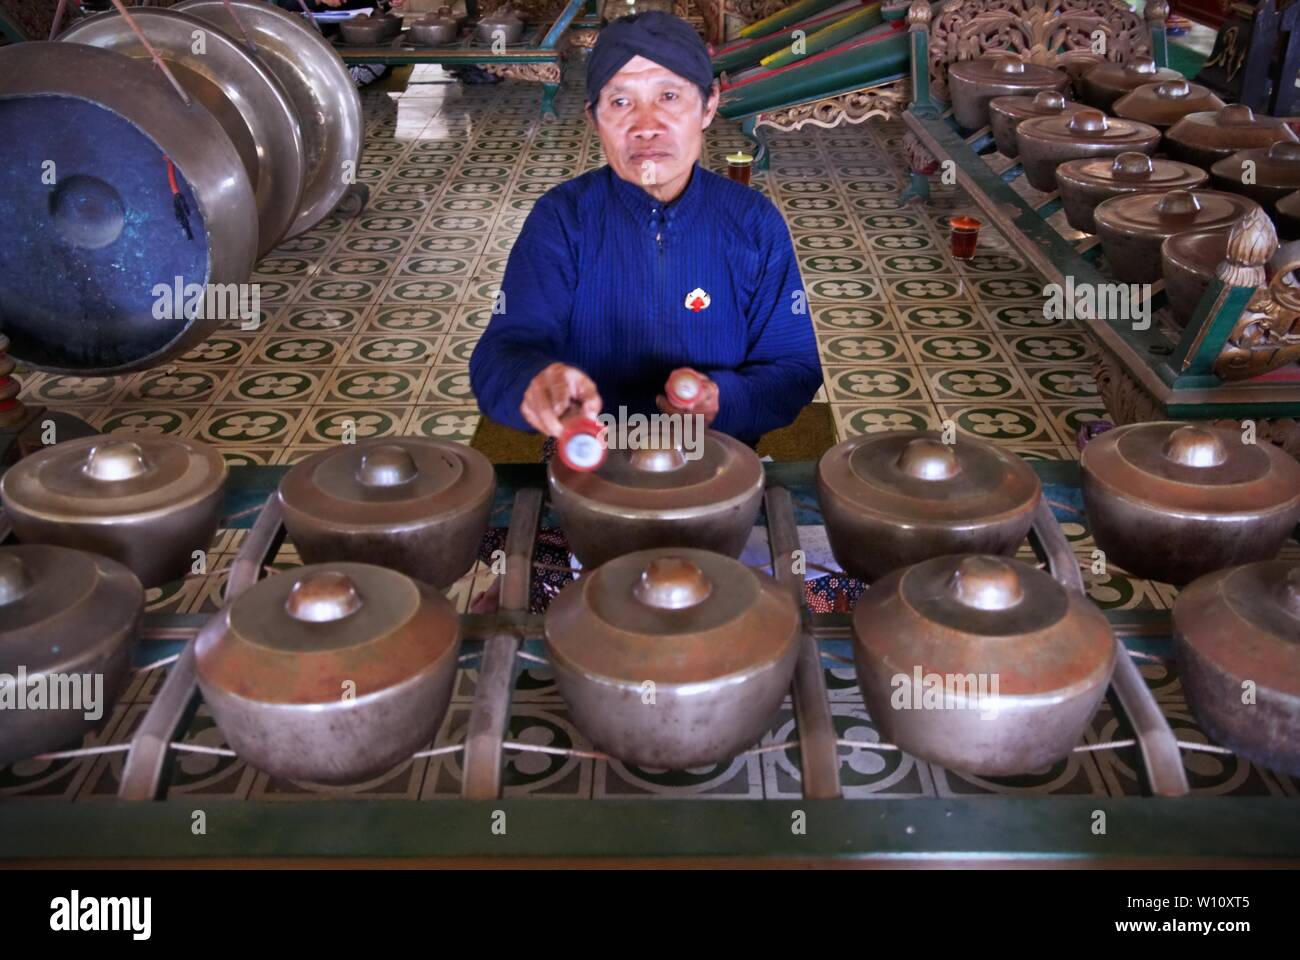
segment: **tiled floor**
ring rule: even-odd
[[[580,89],[567,86],[559,98],[560,122],[538,121],[539,88],[519,83],[467,87],[448,81],[436,68],[421,68],[404,93],[366,92],[367,144],[360,175],[372,188],[370,207],[353,221],[333,217],[285,244],[258,265],[265,321],[253,332],[232,325],[165,368],[111,379],[27,375],[25,396],[79,414],[107,432],[175,433],[217,443],[232,463],[289,463],[338,440],[349,420],[359,435],[423,435],[469,441],[478,418],[466,371],[514,239],[537,196],[552,186],[602,163],[598,142],[580,117]],[[825,370],[825,389],[840,435],[956,423],[959,429],[1035,458],[1072,458],[1079,424],[1105,415],[1090,368],[1093,347],[1075,322],[1043,318],[1041,280],[999,234],[986,227],[976,259],[958,264],[948,256],[942,220],[973,205],[958,189],[936,183],[930,206],[908,206],[898,199],[906,178],[901,123],[875,123],[775,137],[774,168],[754,181],[784,213],[802,266]],[[657,774],[606,761],[513,753],[507,769],[507,793],[564,796],[709,795],[751,798],[795,796],[799,790],[797,750],[743,757],[716,769]],[[840,749],[848,795],[928,796],[996,792],[1127,794],[1137,791],[1131,751],[1081,753],[1035,776],[995,782],[957,775],[904,755]],[[117,754],[51,763],[28,761],[0,771],[0,796],[111,797],[122,762]],[[333,795],[313,787],[277,782],[234,759],[188,753],[180,761],[175,791],[272,799]],[[544,668],[536,668],[522,678],[509,734],[525,743],[588,748]],[[1230,757],[1189,753],[1187,762],[1196,790],[1296,797],[1297,783]],[[460,789],[457,755],[411,761],[377,781],[345,791],[360,796],[450,797]],[[242,532],[223,532],[211,555],[211,574],[150,594],[153,609],[212,610]],[[1166,608],[1174,597],[1167,588],[1118,575],[1092,578],[1092,598],[1107,608]],[[828,672],[837,726],[843,738],[877,740],[849,667]],[[151,700],[165,671],[140,673],[99,740],[125,743]],[[1153,663],[1142,668],[1183,738],[1203,740],[1167,667]],[[436,744],[462,739],[476,675],[466,670]],[[715,170],[743,140],[735,123],[717,121],[709,132],[704,162]],[[1124,736],[1104,704],[1086,737],[1095,743]],[[220,731],[202,711],[187,738],[220,746]],[[789,706],[764,742],[786,743],[794,724]],[[476,572],[451,591],[462,610],[482,575]],[[1092,553],[1085,528],[1066,527],[1082,558]]]

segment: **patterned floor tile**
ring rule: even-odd
[[[322,400],[327,403],[383,403],[387,404],[412,402],[419,394],[421,386],[428,375],[428,371],[419,369],[362,367],[342,367],[333,369]]]
[[[968,402],[960,405],[940,402],[938,408],[941,419],[954,421],[959,430],[984,440],[1022,444],[1053,444],[1061,442],[1049,423],[1037,406],[1027,403],[998,403]]]
[[[851,406],[846,404],[832,403],[832,411],[840,438],[889,431],[931,430],[939,429],[941,418],[933,404],[879,404],[868,407]]]
[[[966,366],[921,366],[921,372],[931,394],[936,400],[955,401],[988,400],[1020,402],[1032,400],[1014,368],[978,361]]]
[[[376,404],[357,405],[336,407],[314,407],[304,419],[291,442],[297,445],[319,444],[323,446],[355,442],[376,437],[402,435],[411,411],[410,406],[383,406]]]
[[[894,302],[893,308],[898,318],[899,328],[905,331],[929,333],[958,332],[972,331],[981,332],[986,328],[979,312],[973,306],[960,302],[937,304]]]
[[[922,364],[980,365],[1000,365],[1008,363],[1009,359],[995,336],[978,330],[972,331],[961,330],[953,333],[930,334],[908,333],[904,337],[910,345],[912,355]]]
[[[210,443],[244,445],[270,444],[289,440],[307,412],[307,408],[299,406],[287,407],[277,402],[264,405],[217,407],[207,408],[198,424],[193,436]]]
[[[1096,349],[1083,333],[1061,332],[1054,330],[1046,333],[1026,334],[1005,334],[1001,335],[1017,362],[1040,363],[1057,363],[1076,364],[1089,362],[1094,358]]]
[[[828,364],[823,367],[830,401],[848,403],[869,401],[906,402],[924,401],[929,399],[923,381],[906,368],[892,368],[884,366],[833,366]]]
[[[897,335],[873,334],[822,336],[818,338],[824,364],[909,364],[909,355],[903,338]]]
[[[230,403],[274,405],[279,402],[302,403],[311,403],[319,392],[329,368],[325,366],[310,367],[300,366],[295,368],[280,366],[248,366],[242,368],[230,378],[229,385],[220,393],[219,402]]]

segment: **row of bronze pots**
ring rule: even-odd
[[[1097,62],[1075,79],[1085,103],[1072,103],[1063,96],[1071,73],[1002,56],[954,63],[949,69],[955,118],[965,128],[989,126],[1000,152],[1021,162],[1028,184],[1045,193],[1059,189],[1068,223],[1077,230],[1099,234],[1107,259],[1123,281],[1152,282],[1160,278],[1160,242],[1176,233],[1227,228],[1251,207],[1205,194],[1207,184],[1254,201],[1269,210],[1283,239],[1300,239],[1300,141],[1290,127],[1278,119],[1255,115],[1244,105],[1226,105],[1207,88],[1184,80],[1175,71],[1158,69],[1148,57],[1125,64]],[[1180,196],[1161,208],[1142,204],[1134,194],[1196,191],[1195,200]],[[1099,204],[1128,197],[1131,202],[1111,204],[1103,221],[1094,215]],[[1152,158],[1161,149],[1169,158]]]
[[[424,46],[446,45],[455,42],[467,20],[467,15],[454,13],[449,7],[443,6],[435,13],[413,19],[406,31],[408,40],[414,44]],[[339,23],[339,31],[345,43],[353,45],[373,45],[386,43],[398,37],[403,31],[403,18],[389,12],[362,16]],[[507,45],[519,42],[525,27],[524,21],[512,10],[504,9],[475,21],[474,36],[482,44],[492,44],[498,37]]]
[[[846,440],[819,463],[818,488],[833,553],[847,572],[874,582],[855,614],[855,650],[862,690],[884,734],[916,755],[975,773],[1023,773],[1070,751],[1105,689],[1114,661],[1113,639],[1098,611],[1043,573],[1012,560],[1042,493],[1035,474],[1019,459],[974,438],[946,445],[936,435],[890,434]],[[271,578],[244,593],[206,627],[196,645],[199,684],[235,751],[272,773],[323,781],[354,781],[388,768],[427,742],[445,712],[460,642],[458,619],[438,590],[471,566],[495,493],[491,468],[469,447],[405,437],[343,446],[304,460],[285,477],[276,503],[309,566]],[[701,473],[673,460],[635,466],[618,450],[594,476],[551,465],[551,491],[595,477],[566,507],[575,550],[586,531],[607,555],[558,597],[547,617],[546,638],[559,686],[584,734],[612,754],[647,767],[686,767],[725,760],[761,736],[789,685],[800,621],[793,598],[773,580],[718,552],[738,553],[743,540],[718,540],[723,527],[748,532],[757,509],[748,499],[755,454],[715,434]],[[1180,583],[1226,566],[1271,557],[1300,517],[1300,467],[1271,446],[1243,444],[1229,431],[1189,425],[1145,424],[1104,433],[1084,451],[1084,495],[1095,539],[1110,561],[1137,574]],[[56,448],[19,463],[0,486],[16,519],[46,508],[55,493],[85,498],[85,483],[138,484],[145,450],[116,441],[64,453]],[[995,714],[896,709],[897,679],[919,662],[931,673],[1002,676]],[[607,535],[620,518],[628,529],[664,520],[657,545]],[[191,466],[154,465],[177,494]],[[680,522],[682,491],[693,491],[691,522]],[[19,596],[23,578],[10,575],[2,596]],[[657,688],[647,711],[645,683]],[[75,474],[68,491],[55,478]]]
[[[1023,772],[1070,751],[1105,689],[1113,663],[1113,641],[1099,613],[1046,576],[1009,558],[1022,543],[1042,491],[1036,476],[1019,458],[975,439],[945,445],[934,435],[888,434],[844,442],[819,463],[818,490],[833,552],[846,571],[875,583],[856,616],[860,681],[888,736],[919,756],[980,773]],[[709,434],[702,459],[688,462],[669,451],[614,451],[601,469],[583,474],[553,460],[548,472],[552,499],[573,549],[589,571],[559,594],[546,619],[546,641],[560,689],[580,729],[597,747],[627,761],[650,767],[687,767],[724,761],[762,735],[791,680],[799,611],[775,581],[734,561],[761,505],[762,471],[753,452],[724,436]],[[1119,458],[1100,455],[1136,427],[1105,434],[1086,464],[1086,487],[1098,544],[1116,564],[1176,582],[1217,567],[1273,555],[1300,513],[1300,468],[1271,447],[1230,448],[1228,432],[1165,424],[1169,456],[1132,466],[1125,458],[1133,445],[1150,446],[1147,432],[1119,447]],[[286,475],[279,497],[292,536],[307,543],[323,521],[353,526],[306,560],[399,563],[418,578],[431,576],[397,552],[377,550],[395,527],[432,531],[437,518],[416,521],[417,506],[451,510],[459,519],[436,537],[445,554],[463,557],[438,575],[448,583],[471,565],[492,492],[490,475],[475,471],[476,452],[456,445],[407,439],[370,441],[317,454]],[[885,711],[904,663],[945,664],[944,674],[987,673],[1010,650],[1043,652],[1038,673],[1020,669],[1015,685],[998,690],[1000,722],[980,715]],[[1197,483],[1218,508],[1183,517],[1191,530],[1180,539],[1163,532]],[[1129,493],[1118,534],[1104,519],[1108,492],[1118,484]],[[355,510],[373,510],[372,521],[394,524],[361,537]],[[221,646],[239,618],[236,608],[208,643]],[[902,610],[919,618],[905,630],[889,618]],[[418,726],[426,733],[441,715],[446,700],[441,707]],[[646,683],[654,684],[654,710],[645,706]],[[335,598],[325,608],[365,607]],[[1140,529],[1139,552],[1124,534]],[[1172,546],[1152,561],[1152,544]],[[272,769],[303,770],[263,758]]]

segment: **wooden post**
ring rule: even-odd
[[[1169,5],[1168,0],[1147,0],[1145,8],[1145,16],[1150,32],[1150,39],[1151,55],[1158,67],[1168,67],[1168,44],[1166,28],[1166,23],[1169,13]]]
[[[932,16],[931,6],[928,0],[913,0],[908,10],[909,38],[911,62],[912,99],[911,109],[925,111],[934,110],[934,105],[930,95],[928,52],[928,32]]]

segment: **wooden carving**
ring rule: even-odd
[[[725,0],[724,7],[725,12],[738,18],[743,19],[748,23],[756,22],[774,13],[786,5],[780,0]]]
[[[1300,361],[1300,286],[1292,286],[1291,272],[1300,268],[1299,259],[1277,273],[1269,287],[1258,290],[1251,299],[1229,335],[1214,365],[1215,374],[1225,380],[1249,379]]]
[[[1094,365],[1093,372],[1108,414],[1117,425],[1169,419],[1167,411],[1136,382],[1116,359],[1104,351]],[[1293,418],[1256,419],[1257,438],[1275,444],[1292,456],[1300,460],[1300,420]],[[1214,425],[1240,429],[1240,421],[1222,419],[1208,422]]]
[[[809,125],[825,128],[834,128],[846,123],[855,125],[873,117],[899,118],[910,101],[910,82],[898,81],[891,84],[866,90],[848,92],[840,95],[760,114],[755,123],[755,127],[769,127],[784,131],[795,131]]]
[[[1279,247],[1274,225],[1262,208],[1255,208],[1231,229],[1225,259],[1215,271],[1219,279],[1234,286],[1258,288],[1229,334],[1214,364],[1214,374],[1225,380],[1248,379],[1300,360],[1300,282],[1291,275],[1300,265],[1300,257],[1281,268],[1266,287],[1265,265]]]
[[[557,84],[561,82],[561,69],[558,63],[514,63],[512,64],[479,64],[482,69],[503,78],[527,81]]]
[[[995,52],[1012,51],[1032,62],[1056,67],[1067,52],[1096,53],[1115,62],[1126,62],[1149,51],[1149,32],[1141,17],[1120,0],[960,0],[947,6],[932,21],[929,33],[929,53],[932,90],[937,97],[948,101],[947,66],[953,62],[985,56]],[[918,20],[908,16],[914,27]]]

